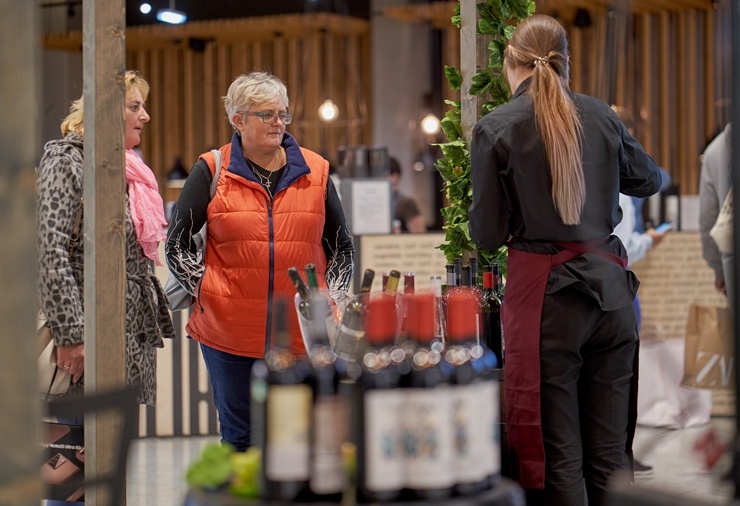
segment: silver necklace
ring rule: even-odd
[[[266,170],[271,174],[267,176],[264,176],[257,171],[250,160],[244,155],[246,161],[249,166],[255,175],[257,176],[261,183],[266,189],[271,198],[272,197],[271,182],[270,176],[274,172],[269,170],[269,169],[275,162],[278,158],[281,149],[278,149],[274,158]]]

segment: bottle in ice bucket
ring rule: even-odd
[[[383,502],[397,498],[404,486],[404,461],[400,427],[403,403],[403,389],[399,389],[400,371],[391,358],[397,325],[395,297],[379,293],[377,297],[370,298],[367,304],[367,317],[365,331],[366,347],[361,359],[361,372],[355,384],[354,401],[356,415],[352,432],[357,451],[357,468],[356,491],[358,502]]]
[[[375,271],[371,269],[365,269],[361,283],[359,293],[368,293],[371,291],[372,285],[374,279]]]
[[[334,349],[336,353],[341,359],[352,362],[356,361],[361,350],[362,340],[364,335],[365,313],[365,308],[362,302],[356,298],[352,298],[347,303],[342,316],[341,321],[337,328],[336,332]]]
[[[313,501],[328,502],[340,502],[346,486],[346,475],[342,455],[342,444],[349,440],[348,400],[340,390],[340,383],[346,372],[346,364],[332,351],[326,325],[322,320],[312,320],[309,326],[310,341],[312,346],[308,353],[310,368],[308,382],[313,392],[313,402],[310,434],[309,489],[309,499]],[[329,311],[327,298],[319,296],[311,303],[321,315]]]
[[[405,455],[405,486],[415,498],[430,500],[444,499],[453,493],[455,484],[454,439],[450,391],[447,387],[451,366],[442,360],[442,354],[433,349],[435,298],[430,292],[407,296],[407,323],[408,339],[416,345],[410,357],[410,370],[404,385],[405,399],[403,405],[404,413],[402,426]]]
[[[298,309],[301,315],[307,320],[311,320],[310,307],[310,302],[309,291],[296,267],[290,267],[288,270],[288,274],[296,289],[297,294],[300,299]]]
[[[308,490],[311,411],[312,407],[312,390],[308,382],[309,367],[307,361],[296,356],[290,350],[290,334],[286,325],[289,307],[287,301],[277,300],[274,305],[274,324],[270,348],[263,361],[258,361],[253,366],[251,388],[252,395],[253,429],[257,434],[256,440],[262,447],[261,491],[263,500],[294,501],[305,497]]]
[[[496,482],[500,476],[501,460],[499,437],[499,384],[495,375],[497,366],[494,353],[477,343],[476,333],[478,310],[478,301],[464,288],[449,295],[447,311],[447,345],[444,359],[455,368],[451,376],[453,405],[450,412],[454,414],[456,458],[454,468],[457,474],[457,488],[462,495],[476,493]]]

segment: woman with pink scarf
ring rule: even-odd
[[[57,364],[72,373],[70,393],[82,391],[84,373],[83,312],[83,241],[74,239],[77,234],[82,236],[83,192],[83,103],[81,98],[72,104],[70,113],[61,125],[62,139],[48,142],[37,173],[37,208],[39,276],[38,287],[41,307],[47,318],[56,346]],[[174,338],[174,330],[162,288],[153,271],[153,263],[163,265],[158,255],[158,242],[164,239],[166,223],[162,201],[154,174],[132,149],[140,143],[143,128],[150,118],[144,107],[149,90],[149,84],[135,71],[127,71],[125,75],[126,211],[126,382],[140,386],[139,403],[154,405],[156,390],[156,349],[163,347],[165,338]]]

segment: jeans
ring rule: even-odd
[[[213,392],[214,402],[219,417],[221,441],[230,443],[238,451],[244,451],[251,446],[250,401],[251,366],[259,359],[230,354],[201,344],[201,349],[209,375]]]

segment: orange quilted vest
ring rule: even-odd
[[[293,301],[295,289],[287,274],[287,269],[295,265],[305,278],[304,266],[309,263],[316,264],[319,281],[325,288],[326,259],[322,244],[325,215],[325,202],[329,163],[316,153],[299,147],[291,135],[286,133],[283,140],[288,162],[271,202],[266,191],[246,164],[237,134],[231,143],[221,147],[222,168],[216,191],[207,209],[208,231],[204,264],[206,268],[187,328],[190,337],[208,346],[231,354],[262,358],[269,345],[275,301],[282,297],[290,303],[288,327],[292,335],[291,347],[294,353],[305,354]],[[208,152],[200,156],[208,162],[212,175],[215,171],[213,156]]]

